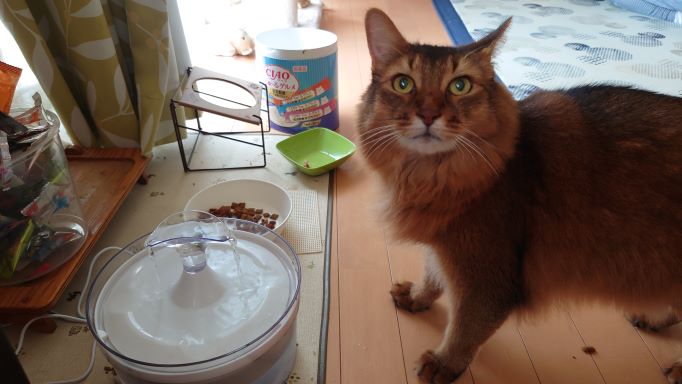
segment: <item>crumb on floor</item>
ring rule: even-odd
[[[590,346],[584,346],[583,348],[582,346],[582,351],[587,354],[590,355],[592,355],[596,353],[596,349],[594,347]]]

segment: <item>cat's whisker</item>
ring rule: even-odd
[[[498,147],[488,141],[484,139],[474,132],[468,129],[462,129],[462,132],[467,133],[471,135],[479,140],[484,143],[488,145],[494,149],[496,150],[500,149]]]
[[[371,134],[373,131],[382,130],[384,130],[388,128],[392,128],[396,125],[394,124],[388,124],[386,125],[374,127],[369,130]]]
[[[370,146],[370,150],[371,152],[371,148],[379,143],[395,134],[396,133],[392,130],[386,130],[382,132],[380,133],[382,134],[374,134],[373,136],[369,136],[365,138],[360,143],[366,146]]]
[[[474,151],[482,158],[487,162],[488,162],[490,166],[496,170],[492,165],[492,164],[489,157],[485,151],[477,145],[473,141],[462,135],[460,137],[464,144],[465,144]]]
[[[367,136],[361,139],[360,140],[359,144],[362,145],[368,144],[373,142],[377,140],[381,140],[386,137],[388,137],[392,134],[389,130],[385,132],[378,133],[376,134],[371,136]]]
[[[399,139],[399,135],[392,133],[384,140],[383,138],[374,142],[367,152],[366,156],[369,157],[380,154],[384,150],[391,145],[391,144]]]
[[[462,143],[462,139],[461,139],[458,134],[455,138],[455,148],[456,150],[460,147],[466,151],[473,162],[476,163],[476,159],[475,157],[469,148]]]
[[[399,138],[396,134],[392,134],[385,138],[383,138],[374,142],[367,152],[367,156],[369,157],[375,154],[378,154],[380,149],[389,145],[394,141],[395,141]]]
[[[373,141],[366,144],[369,148],[367,150],[367,157],[369,157],[376,149],[378,147],[383,143],[385,138],[384,137],[380,137]]]
[[[464,140],[461,134],[446,131],[441,134],[444,141],[454,141],[455,145],[454,151],[460,151],[460,149],[465,149],[474,162],[476,162],[475,158],[467,146],[464,145],[463,140]]]
[[[390,147],[391,144],[398,141],[399,137],[398,135],[392,135],[388,140],[384,141],[384,144],[379,148],[381,149],[377,149],[376,155],[379,156],[386,148]]]
[[[376,140],[382,140],[383,138],[388,137],[394,133],[390,131],[385,131],[380,134],[376,134],[372,136],[368,136],[362,139],[361,138],[360,144],[367,144],[375,141]]]
[[[364,143],[370,141],[371,139],[391,131],[393,130],[394,126],[392,123],[391,125],[389,125],[373,128],[374,129],[365,136],[360,138],[360,143]]]
[[[396,134],[393,130],[393,125],[382,126],[374,129],[382,129],[378,132],[373,132],[361,140],[361,144],[369,147],[367,151],[368,155],[373,153],[385,140],[389,139],[393,136],[396,136]]]
[[[463,135],[458,136],[463,140],[462,143],[471,149],[480,156],[495,174],[497,176],[499,176],[499,173],[483,150],[481,149],[474,143]]]
[[[388,132],[387,132],[382,135],[379,135],[367,140],[363,142],[364,146],[368,148],[366,152],[371,152],[375,146],[376,146],[382,142],[386,139],[391,137],[392,133]]]

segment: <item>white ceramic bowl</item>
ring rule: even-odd
[[[262,180],[248,179],[236,179],[222,182],[208,187],[195,194],[187,203],[184,210],[198,210],[207,212],[212,208],[218,208],[224,205],[229,205],[233,202],[245,202],[247,207],[262,208],[264,212],[275,213],[279,215],[274,230],[277,234],[281,234],[284,225],[290,216],[292,209],[292,205],[290,197],[286,191],[277,185]]]

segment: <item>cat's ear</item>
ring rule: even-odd
[[[466,57],[474,55],[480,60],[490,61],[495,54],[497,49],[504,41],[505,33],[512,21],[512,18],[510,17],[500,25],[497,29],[486,36],[467,47],[469,51],[466,55]]]
[[[372,59],[372,69],[375,70],[385,66],[396,58],[408,52],[409,44],[404,38],[390,19],[384,12],[376,8],[372,8],[366,13],[365,20],[365,25],[368,44],[370,55]]]

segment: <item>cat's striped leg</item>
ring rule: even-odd
[[[452,299],[450,320],[446,329],[444,338],[440,346],[434,351],[427,351],[421,357],[418,375],[422,383],[437,384],[451,383],[463,373],[473,359],[479,348],[502,324],[507,318],[511,310],[505,305],[495,305],[494,298],[483,297],[473,292],[462,297]]]
[[[421,356],[418,371],[418,375],[422,383],[436,384],[444,384],[453,382],[465,371],[477,353],[480,346],[501,326],[518,304],[518,300],[513,289],[506,289],[502,286],[498,286],[498,290],[489,288],[495,284],[484,277],[475,281],[459,282],[457,290],[447,288],[446,292],[449,302],[449,319],[442,342],[435,351],[427,351]]]

